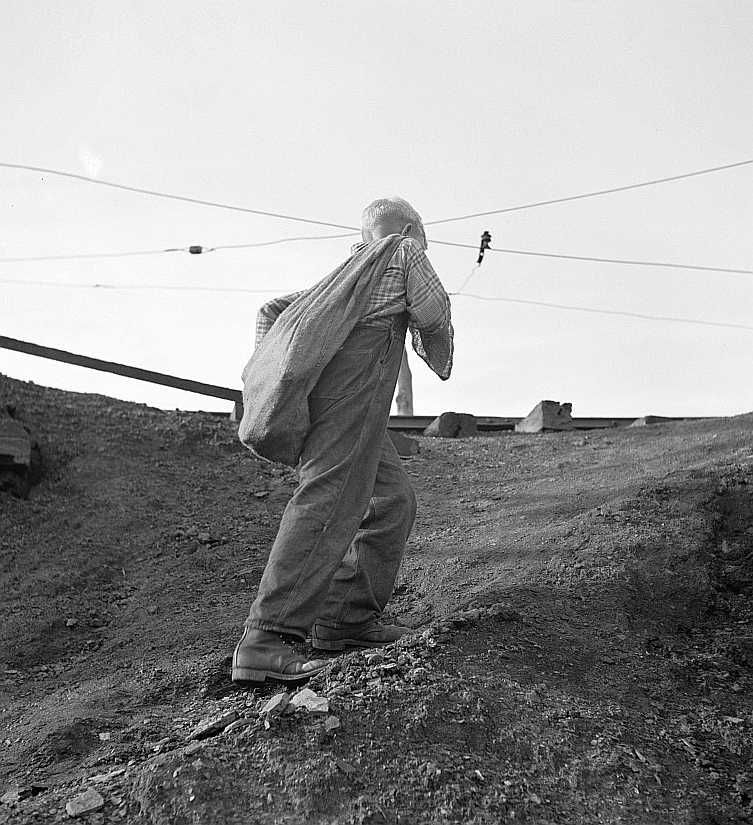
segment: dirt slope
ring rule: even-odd
[[[230,423],[207,414],[170,413],[97,396],[66,393],[0,377],[0,404],[12,403],[37,435],[45,458],[43,480],[27,501],[0,497],[0,672],[1,710],[0,793],[11,792],[0,809],[0,822],[69,822],[64,803],[91,786],[105,802],[86,822],[201,823],[741,823],[753,820],[753,497],[753,416],[631,430],[421,442],[422,454],[406,463],[418,493],[420,512],[390,612],[418,632],[377,657],[359,652],[340,658],[312,687],[328,698],[341,727],[327,731],[323,716],[300,712],[264,723],[258,711],[272,691],[245,692],[229,685],[227,661],[254,592],[281,512],[295,482],[291,471],[257,462],[238,444]],[[250,723],[191,745],[187,737],[200,721],[233,711]]]

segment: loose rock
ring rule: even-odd
[[[189,740],[201,740],[218,734],[222,731],[238,718],[238,713],[234,710],[216,719],[208,721],[204,721],[199,724],[189,736]]]
[[[298,708],[302,708],[313,713],[327,713],[329,710],[329,702],[327,698],[316,694],[315,692],[308,688],[304,688],[294,695],[290,701],[291,707]]]
[[[288,706],[290,702],[290,694],[286,692],[282,692],[271,697],[260,710],[260,715],[264,716],[268,719],[272,717],[280,715]]]
[[[432,437],[453,438],[463,438],[477,435],[478,431],[476,418],[472,415],[452,412],[445,412],[436,418],[424,431],[424,436]]]
[[[94,788],[88,788],[85,792],[75,797],[66,804],[66,811],[70,817],[76,817],[104,806],[104,799]]]
[[[331,715],[326,718],[324,723],[324,727],[325,731],[330,732],[337,729],[341,726],[339,718],[337,716]]]

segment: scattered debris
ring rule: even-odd
[[[109,781],[125,774],[125,767],[118,767],[106,773],[97,774],[91,777],[89,781],[97,784]]]
[[[201,722],[188,737],[191,740],[200,740],[214,736],[220,733],[239,717],[237,711],[231,711],[213,720],[205,721]]]
[[[279,715],[285,711],[290,702],[290,694],[286,692],[282,692],[271,697],[260,710],[260,715],[268,719]]]
[[[333,715],[329,715],[325,720],[324,724],[324,728],[326,732],[330,732],[335,730],[341,727],[340,721],[338,717]]]
[[[326,697],[317,695],[314,691],[307,687],[303,688],[290,699],[290,706],[294,708],[302,708],[313,713],[327,713],[329,710],[329,701]]]
[[[223,735],[228,735],[232,733],[236,733],[256,723],[256,720],[246,717],[241,717],[225,728]]]
[[[65,806],[67,814],[71,817],[77,817],[94,810],[98,809],[104,805],[104,799],[94,788],[88,788],[84,793],[80,794],[69,801]]]
[[[16,804],[20,801],[36,796],[48,790],[47,786],[41,785],[33,785],[23,787],[19,787],[9,790],[0,797],[0,803],[10,805]]]
[[[395,430],[388,430],[387,432],[390,439],[401,457],[410,457],[418,454],[420,450],[419,445],[417,441]]]

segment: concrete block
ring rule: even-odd
[[[628,427],[640,427],[653,425],[674,420],[668,417],[651,415],[647,415],[635,419]]]
[[[243,402],[240,400],[234,402],[233,408],[230,413],[230,421],[234,423],[240,423],[243,417],[244,408],[243,407]]]
[[[6,466],[28,468],[31,462],[31,440],[27,431],[20,423],[10,418],[0,417],[0,466]]]
[[[536,405],[526,418],[515,425],[515,431],[521,433],[536,433],[544,431],[558,431],[571,430],[573,426],[571,417],[572,403],[561,403],[549,400],[543,400]]]
[[[411,438],[399,432],[392,430],[388,430],[388,434],[400,457],[409,457],[418,454],[419,450],[418,442]]]
[[[475,416],[468,414],[464,414],[452,412],[444,412],[439,416],[425,429],[423,435],[431,437],[454,438],[461,438],[474,436],[478,434],[477,423]]]

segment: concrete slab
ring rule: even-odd
[[[519,433],[537,433],[545,431],[563,431],[573,429],[573,422],[571,417],[572,403],[564,403],[548,400],[543,400],[536,405],[526,418],[515,425],[515,431]]]

